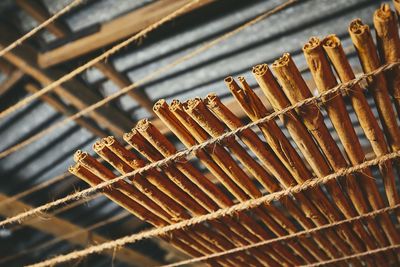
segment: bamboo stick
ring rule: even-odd
[[[349,96],[353,107],[355,111],[361,126],[374,151],[377,157],[389,153],[383,133],[379,126],[365,97],[362,89],[357,83],[349,92]],[[324,42],[324,48],[342,83],[356,78],[346,57],[339,39],[335,36],[331,35],[326,38]],[[365,170],[367,178],[361,184],[365,191],[370,204],[373,209],[380,209],[384,207],[384,203],[376,185],[372,179],[368,178],[372,176],[371,170],[367,169]],[[400,242],[399,235],[389,217],[386,214],[379,217],[379,220],[391,244],[396,244]],[[393,169],[390,162],[388,162],[381,165],[380,170],[384,179],[394,179]],[[352,163],[354,164],[361,163],[357,161]],[[362,154],[360,158],[361,159],[365,158]]]
[[[217,137],[223,134],[225,131],[223,124],[209,111],[201,99],[194,99],[189,101],[186,110],[191,117],[204,129],[213,137]],[[241,161],[242,165],[246,167],[255,178],[262,183],[267,184],[268,188],[274,191],[279,190],[279,186],[277,183],[273,183],[273,179],[263,167],[256,162],[234,138],[227,141],[227,146],[232,153]],[[269,215],[271,217],[282,225],[285,231],[278,229],[272,229],[273,231],[280,232],[280,234],[286,234],[286,231],[292,233],[297,231],[295,226],[276,208],[272,205],[265,205],[264,207]],[[309,253],[304,253],[304,249],[295,245],[293,248],[308,261],[314,261],[314,259],[307,254]],[[304,244],[308,249],[313,251],[317,250],[314,243],[311,243],[304,240]],[[251,197],[258,197],[261,193],[254,195]],[[264,214],[259,217],[264,218]],[[272,220],[269,218],[265,220]]]
[[[398,31],[399,31],[398,27],[397,18],[394,12],[390,8],[389,4],[385,3],[374,12],[373,20],[376,34],[377,44],[378,49],[382,63],[391,63],[400,60],[400,40]],[[398,66],[384,73],[387,79],[389,92],[391,92],[397,112],[398,116],[400,116],[400,70]],[[400,144],[396,144],[399,146]]]
[[[140,121],[136,127],[126,139],[133,147],[144,155],[151,161],[156,161],[161,159],[166,155],[169,155],[174,153],[175,147],[151,124],[147,120]],[[196,185],[204,184],[202,180],[206,179],[204,176],[203,179],[199,171],[200,176],[194,178],[191,173],[193,170],[188,169],[195,169],[187,164],[189,163],[178,163],[176,169],[174,165],[168,166],[169,170],[167,173],[173,173],[173,175],[181,175],[183,180],[184,178],[188,182],[194,182],[185,177],[190,177],[196,179]],[[226,226],[228,223],[233,225],[235,223],[231,221],[227,222],[223,220],[221,222],[215,221],[212,225],[227,237],[235,241],[239,244],[249,244],[240,235],[244,228],[239,228],[239,234],[236,234],[228,229]],[[254,253],[255,256],[268,264],[274,264],[274,261],[257,250]],[[195,186],[187,193],[196,200],[198,200],[199,194],[204,192]],[[206,211],[195,214],[197,215],[202,215],[219,208],[213,205],[206,207]],[[165,155],[158,154],[157,150],[164,152]],[[153,150],[152,155],[146,152]],[[149,139],[145,140],[141,133]],[[247,256],[243,258],[249,260]],[[240,255],[244,256],[245,254],[241,253]],[[253,264],[257,265],[257,261]],[[189,176],[184,175],[189,173]],[[153,142],[149,143],[151,139]],[[203,193],[201,197],[204,197]],[[171,179],[173,179],[171,174]]]
[[[191,119],[189,115],[186,114],[178,101],[174,101],[170,108],[164,100],[159,100],[154,106],[155,112],[159,117],[181,141],[185,146],[190,147],[207,139],[207,134]],[[247,199],[246,195],[230,178],[231,173],[225,169],[224,171],[218,163],[219,159],[211,152],[210,154],[208,150],[200,150],[196,155],[200,160],[215,176],[238,200],[243,201]],[[240,220],[249,232],[253,234],[258,240],[265,240],[271,238],[271,235],[264,231],[256,222],[252,220],[244,213],[238,214]],[[286,264],[286,265],[291,264],[289,260],[280,256],[280,247],[275,246],[273,251],[269,254],[272,257],[278,262]],[[225,206],[230,206],[232,203],[226,203]],[[185,126],[192,129],[190,132]],[[285,250],[281,250],[285,253]]]
[[[137,188],[150,199],[152,199],[158,205],[164,209],[172,218],[173,221],[178,221],[190,218],[183,207],[179,205],[168,196],[161,191],[157,189],[154,185],[147,181],[147,179],[141,175],[137,175],[134,177],[129,177],[129,179],[136,188]],[[107,162],[113,166],[117,170],[121,173],[124,174],[131,172],[134,170],[131,166],[124,162],[107,147],[103,138],[94,143],[93,148],[96,153]]]
[[[149,194],[151,199],[164,209],[167,210],[174,208],[171,212],[171,221],[175,222],[191,218],[189,214],[185,214],[183,208],[156,188],[147,182],[145,178],[138,176],[131,178],[133,184],[141,189],[144,194]],[[230,242],[227,240],[219,237],[215,238],[215,234],[212,234],[209,229],[208,229],[202,225],[199,225],[191,229],[190,235],[204,245],[213,251],[230,248],[225,246]],[[96,152],[106,161],[119,171],[122,175],[133,171],[133,168],[122,160],[109,149],[105,146],[106,141],[104,139],[95,143],[94,147]],[[181,215],[180,217],[173,217],[178,209]],[[130,151],[126,150],[124,154],[128,154]],[[121,144],[119,148],[124,148]],[[133,157],[133,152],[130,156]],[[116,142],[114,138],[114,144]],[[208,240],[212,242],[207,242]]]
[[[359,162],[364,161],[365,156],[359,143],[357,147],[355,143],[358,140],[351,123],[350,118],[345,116],[346,108],[343,99],[340,94],[338,94],[328,100],[330,101],[325,102],[325,106],[329,116],[336,129],[348,155],[352,162]],[[310,68],[319,91],[323,92],[333,87],[337,84],[336,79],[333,74],[328,62],[323,52],[321,44],[317,38],[312,38],[308,44],[306,45],[304,49],[307,61]],[[385,177],[384,178],[386,193],[389,199],[398,201],[398,195],[394,179],[389,179],[391,169],[388,169]],[[318,68],[314,68],[313,66],[318,66]],[[341,126],[345,123],[345,127]],[[349,131],[352,129],[353,133]]]
[[[257,189],[245,172],[244,172],[230,155],[221,145],[217,144],[208,150],[211,156],[222,169],[240,186],[243,191],[247,192],[248,196],[245,198],[253,197],[253,198],[261,195],[260,191]],[[202,133],[202,139],[197,141],[202,142],[209,138],[207,133],[191,118],[184,110],[182,105],[178,101],[174,101],[171,110],[175,112],[179,111],[179,119],[183,122],[187,123],[186,127],[192,132],[198,132]],[[277,235],[283,235],[285,232],[276,222],[261,209],[256,209],[254,210],[264,223]],[[297,253],[302,253],[302,248],[300,248],[296,245],[295,245]],[[292,261],[296,259],[292,257]]]
[[[165,175],[161,172],[154,170],[149,170],[145,175],[148,181],[160,190],[171,198],[177,201],[180,205],[184,207],[188,210],[194,213],[199,212],[195,207],[199,205],[193,198],[174,183]],[[128,150],[123,146],[113,137],[108,137],[103,139],[106,146],[116,155],[127,164],[134,169],[140,168],[146,165],[145,161],[132,152]]]
[[[241,139],[253,152],[274,176],[278,178],[283,187],[286,188],[292,183],[288,179],[293,179],[290,174],[270,151],[266,144],[250,129],[249,129],[239,134]],[[304,229],[312,228],[316,225],[322,225],[321,220],[316,219],[317,217],[321,218],[322,216],[318,214],[319,212],[308,199],[303,192],[293,195],[298,201],[302,210],[304,210],[306,218],[301,214],[296,215],[288,206],[288,208],[293,216],[300,222]],[[207,97],[207,105],[232,131],[244,125],[238,118],[225,106],[215,94],[209,94]],[[321,247],[325,249],[332,258],[340,257],[338,252],[326,238],[325,236],[320,235],[316,235],[315,240]],[[335,240],[330,231],[324,232],[328,238],[332,240]],[[287,206],[292,202],[289,197],[288,200],[284,199],[282,203]],[[325,223],[328,221],[324,220],[322,221]]]
[[[106,188],[104,194],[113,201],[127,210],[143,221],[147,221],[157,227],[162,227],[167,225],[168,223],[162,219],[156,216],[151,212],[137,202],[118,191],[111,188]],[[160,237],[173,244],[178,248],[187,253],[195,257],[201,256],[211,252],[204,247],[200,247],[200,251],[204,251],[207,253],[200,253],[197,248],[193,248],[193,240],[188,236],[180,235],[178,240],[171,235],[168,236],[162,236]],[[78,162],[73,166],[69,168],[69,171],[92,186],[94,186],[104,181],[92,173],[82,165],[82,164]],[[222,266],[216,262],[214,263],[218,266]],[[187,243],[183,242],[184,239]]]
[[[395,8],[397,16],[399,16],[400,12],[400,0],[393,0],[393,4]]]
[[[138,190],[130,185],[125,181],[120,181],[115,183],[113,187],[118,190],[122,193],[136,201],[161,218],[166,221],[168,221],[170,217],[167,212],[160,208],[160,206],[155,203],[150,199],[144,195]],[[110,180],[116,177],[114,173],[99,162],[94,158],[87,153],[79,150],[75,153],[74,158],[75,162],[79,162],[87,169],[95,175],[99,177],[103,180]]]
[[[400,131],[390,98],[389,96],[387,82],[383,74],[379,74],[369,80],[369,87],[374,98],[381,122],[387,139],[392,151],[396,151],[400,149]],[[364,72],[367,73],[375,70],[381,65],[368,25],[364,25],[360,19],[356,19],[351,22],[348,29],[352,40],[355,47]],[[391,197],[389,200],[390,205],[393,205],[399,201],[398,197]]]
[[[302,123],[295,112],[292,111],[280,117],[281,120],[288,130],[293,139],[316,174],[320,177],[327,175],[331,172],[330,168],[314,141],[307,131],[306,127]],[[275,111],[280,110],[290,105],[290,103],[280,88],[272,73],[266,64],[264,64],[253,67],[253,74],[265,95],[273,107]],[[340,220],[342,215],[340,214],[339,210],[348,217],[352,217],[356,214],[351,204],[347,201],[346,197],[342,192],[336,181],[331,181],[325,185],[329,192],[334,198],[335,202],[339,209],[335,214],[335,220]],[[354,225],[354,230],[367,245],[367,246],[372,248],[376,247],[373,241],[360,223]],[[356,242],[356,235],[348,229],[344,229],[343,232],[350,242],[355,250],[359,252],[364,250],[364,247]]]
[[[347,167],[347,163],[339,148],[332,137],[324,122],[323,117],[316,104],[312,104],[304,107],[297,111],[302,120],[307,128],[319,145],[327,160],[335,171]],[[275,61],[272,67],[283,90],[289,101],[293,104],[304,99],[311,97],[312,95],[309,89],[289,54],[284,54],[281,58]],[[360,186],[355,177],[348,176],[346,182],[341,185],[347,190],[356,210],[349,204],[350,209],[343,211],[347,218],[357,216],[356,209],[361,214],[369,211],[368,205],[360,188]],[[380,243],[386,243],[386,240],[373,219],[367,221],[368,226],[375,238]],[[343,138],[345,128],[338,126],[337,121],[333,124],[339,128],[338,135]],[[330,185],[339,189],[339,184],[334,181]],[[371,244],[366,244],[372,248],[377,248],[376,244],[372,241]],[[351,127],[351,122],[344,123],[346,127]],[[352,148],[346,147],[346,151]],[[345,117],[345,113],[341,116]],[[366,178],[369,180],[371,176]],[[359,227],[362,227],[361,222]]]
[[[166,225],[166,221],[158,217],[152,217],[152,213],[144,207],[137,202],[121,193],[121,192],[112,188],[106,188],[103,192],[107,197],[137,217],[142,220],[149,220],[153,221],[157,225]],[[103,181],[84,167],[81,163],[76,163],[75,165],[70,167],[69,172],[74,175],[83,180],[91,186],[95,186]],[[149,214],[150,216],[145,215]]]
[[[308,171],[303,162],[275,122],[276,121],[269,121],[259,125],[262,132],[268,143],[277,156],[290,172],[296,180],[296,182],[301,183],[312,177],[310,172]],[[259,99],[245,82],[244,89],[240,88],[234,80],[229,76],[225,81],[227,85],[246,113],[252,120],[257,120],[267,115],[267,111]],[[337,210],[325,199],[324,194],[317,187],[313,190],[310,190],[308,194],[313,200],[323,214],[327,215],[328,221],[334,221],[335,217],[333,212]],[[337,247],[343,254],[348,254],[351,249],[341,238],[335,238],[333,241],[337,243]],[[316,217],[315,219],[320,219],[319,223],[325,224],[328,222],[321,220],[323,218]]]

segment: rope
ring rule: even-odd
[[[276,7],[237,28],[232,31],[227,33],[197,49],[188,54],[181,57],[163,67],[156,70],[134,83],[114,93],[73,115],[62,120],[48,128],[38,133],[8,149],[0,153],[0,159],[5,157],[36,141],[56,129],[65,125],[69,122],[77,119],[87,114],[134,89],[142,85],[161,74],[182,63],[194,57],[204,51],[214,46],[220,42],[232,36],[242,30],[253,25],[261,20],[274,14],[290,5],[292,5],[300,0],[290,0]],[[2,113],[0,113],[0,118],[2,117]],[[47,88],[43,88],[40,92]],[[15,107],[13,106],[9,108]]]
[[[303,265],[303,266],[312,267],[321,266],[339,262],[342,261],[358,258],[364,257],[384,252],[390,250],[400,249],[400,244],[395,244],[397,245],[393,245],[380,248],[372,250],[366,251],[367,252],[357,253],[352,255],[346,256],[339,258],[334,259],[320,262],[312,264],[307,265]]]
[[[248,210],[259,206],[265,203],[269,203],[280,199],[291,194],[298,193],[304,190],[329,182],[329,181],[352,173],[366,168],[370,166],[380,164],[392,159],[400,157],[400,151],[397,151],[357,165],[352,167],[341,169],[334,173],[324,177],[311,179],[304,182],[304,183],[255,199],[248,200],[234,205],[228,208],[220,209],[214,212],[194,217],[174,224],[159,228],[154,229],[118,239],[98,245],[93,246],[82,250],[63,255],[32,265],[36,267],[41,266],[49,266],[80,258],[88,255],[115,248],[147,238],[163,235],[175,230],[186,229],[191,226],[208,221],[217,219],[225,216],[237,214],[239,212]]]
[[[361,220],[361,219],[370,218],[377,216],[377,215],[392,211],[400,208],[400,204],[396,204],[398,205],[377,210],[354,217],[347,219],[335,222],[314,228],[308,229],[284,236],[267,240],[244,246],[238,247],[228,250],[212,254],[199,257],[161,266],[162,267],[172,267],[186,265],[195,263],[219,257],[228,255],[258,247],[267,245],[281,241],[286,241],[290,239],[299,238],[305,236],[331,228],[333,228],[343,224],[350,223]]]
[[[34,100],[47,93],[54,89],[63,83],[71,79],[102,60],[107,58],[121,49],[135,41],[143,39],[148,34],[152,31],[158,28],[167,22],[179,16],[185,12],[195,4],[196,4],[202,0],[194,0],[189,3],[185,5],[166,16],[160,20],[154,23],[122,42],[116,45],[100,55],[91,60],[67,74],[26,98],[23,99],[14,105],[8,108],[0,113],[0,118],[3,118],[7,115],[25,106]]]
[[[132,177],[154,168],[158,168],[164,166],[188,156],[192,155],[196,152],[214,144],[219,143],[226,139],[234,136],[252,127],[269,121],[290,111],[311,103],[315,104],[328,95],[338,92],[346,91],[359,82],[369,77],[377,75],[400,64],[400,62],[397,61],[392,63],[384,65],[372,72],[362,75],[357,78],[345,83],[338,84],[338,85],[317,96],[311,97],[303,100],[278,111],[274,112],[263,118],[240,127],[233,131],[229,131],[216,138],[212,138],[205,142],[180,151],[170,156],[147,165],[134,171],[117,177],[76,193],[38,207],[2,221],[0,223],[0,227],[12,223],[22,220],[39,212],[42,212],[65,203],[71,201],[87,197],[89,195],[128,177]],[[375,160],[369,161],[357,166],[360,166],[369,162],[376,162],[378,165],[380,159],[384,161],[398,157],[400,152],[398,151],[376,158]],[[332,174],[336,178],[342,175],[340,171]]]
[[[52,23],[57,19],[74,8],[84,2],[84,0],[74,0],[56,13],[51,17],[46,20],[42,23],[12,43],[0,51],[0,57],[4,56],[7,53],[16,47],[20,45],[26,40],[33,36],[34,35],[39,31],[44,28],[48,25]]]
[[[39,184],[32,187],[9,198],[1,202],[0,203],[0,207],[4,205],[12,203],[28,195],[38,191],[42,189],[60,181],[71,175],[70,173],[66,172],[62,174],[57,176],[56,176],[51,179]]]

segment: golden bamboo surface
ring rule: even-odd
[[[353,126],[359,123],[374,155],[381,156],[400,149],[400,131],[398,117],[400,113],[400,71],[398,67],[369,79],[365,85],[357,84],[345,93],[338,92],[325,96],[321,102],[315,102],[287,112],[276,119],[259,124],[257,129],[247,129],[232,137],[196,152],[194,158],[182,158],[175,162],[116,183],[102,192],[110,199],[137,217],[156,227],[161,227],[202,215],[302,183],[314,177],[323,177],[344,168],[362,163],[366,158],[366,148],[362,146]],[[243,121],[215,94],[182,102],[174,99],[170,104],[161,98],[153,107],[154,112],[174,135],[171,139],[162,134],[159,128],[146,119],[140,121],[122,138],[131,148],[111,136],[97,141],[93,146],[94,150],[112,169],[85,152],[77,151],[74,157],[76,164],[69,171],[92,186],[130,172],[175,154],[181,146],[188,148],[242,127],[247,121],[256,121],[268,115],[335,87],[340,82],[348,82],[356,77],[338,37],[331,34],[322,39],[311,37],[303,47],[304,56],[316,87],[309,88],[291,55],[286,52],[271,65],[259,64],[251,72],[265,98],[261,98],[243,77],[227,77],[224,82],[239,106],[247,116]],[[171,234],[160,237],[191,257],[200,257],[330,224],[399,203],[398,187],[399,171],[398,161],[387,161],[374,168],[369,168],[313,188],[283,198],[278,202],[269,203],[229,216],[175,231]],[[400,244],[400,233],[397,227],[400,216],[384,214],[355,221],[350,224],[342,224],[293,239],[273,243],[204,261],[211,266],[288,266],[312,264],[344,257],[349,259],[334,264],[341,266],[399,266],[399,254],[390,250],[356,259],[348,256]],[[374,71],[383,64],[400,61],[400,42],[397,15],[388,4],[384,4],[373,14],[376,43],[368,27],[359,18],[349,23],[349,32],[364,73]],[[367,100],[370,95],[379,113],[375,114]],[[378,182],[381,178],[384,191],[379,191]],[[356,118],[350,118],[349,109],[354,111]],[[400,4],[395,0],[395,7],[399,10]],[[333,130],[326,124],[327,120],[331,122]]]

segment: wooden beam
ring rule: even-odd
[[[184,5],[190,2],[190,0],[162,0],[151,3],[141,8],[128,13],[102,25],[99,31],[95,33],[59,47],[39,55],[38,60],[41,67],[48,67],[73,59],[111,44],[128,37],[136,33],[161,19]],[[215,0],[203,0],[192,6],[186,13],[210,3]]]
[[[4,75],[9,76],[15,69],[15,67],[11,64],[5,60],[1,58],[0,59],[0,73],[1,71]]]
[[[42,23],[47,20],[51,16],[48,12],[45,7],[38,2],[26,0],[16,0],[17,4],[36,20],[37,22]],[[119,88],[123,88],[128,86],[132,83],[126,76],[118,72],[111,64],[107,63],[100,62],[95,65],[107,78],[115,83]],[[59,20],[46,26],[46,28],[58,38],[62,38],[68,35],[70,32],[69,28]],[[144,108],[151,113],[153,113],[152,107],[152,103],[148,96],[143,92],[135,91],[131,91],[127,94],[138,102]]]
[[[66,73],[59,69],[54,68],[46,70],[42,70],[36,63],[37,53],[33,48],[25,44],[26,45],[19,46],[4,55],[4,58],[14,65],[22,71],[36,80],[43,85],[49,84],[66,74]],[[101,97],[96,94],[77,79],[71,79],[58,87],[53,91],[63,99],[68,102],[79,110],[83,109],[101,100]],[[133,122],[123,113],[109,105],[105,105],[89,114],[98,124],[107,128],[120,137],[124,132],[128,130],[133,126]],[[12,41],[16,39],[8,28],[5,28],[4,25],[0,25],[0,46],[4,47]]]
[[[24,73],[20,70],[15,70],[10,74],[2,84],[0,84],[0,96],[4,94],[14,87],[24,76]]]
[[[67,117],[77,112],[76,110],[71,107],[68,106],[58,99],[50,94],[45,94],[40,97],[40,99],[48,104],[53,107],[53,108]],[[85,128],[96,136],[100,137],[104,137],[108,136],[108,133],[100,128],[94,123],[86,118],[80,118],[74,121],[82,127]],[[25,88],[27,92],[33,93],[37,92],[41,89],[33,83],[29,83],[25,85]]]
[[[48,19],[49,18],[49,14],[45,7],[39,2],[41,1],[23,0],[16,0],[17,4],[37,21],[41,23]],[[66,33],[67,34],[70,33],[69,28],[58,20],[57,20],[52,23],[46,26],[47,29],[58,38],[64,37]]]
[[[109,79],[112,81],[121,89],[128,86],[132,84],[132,82],[124,75],[118,72],[112,65],[104,63],[98,63],[94,66],[97,68]],[[127,93],[127,94],[135,100],[144,108],[153,115],[153,108],[152,110],[153,103],[145,93],[146,92],[140,92],[136,90],[132,90]]]
[[[36,220],[27,220],[22,223],[44,233],[52,235],[56,237],[61,237],[65,234],[80,231],[80,234],[65,239],[70,243],[84,247],[88,246],[87,241],[92,239],[94,243],[103,243],[109,241],[108,239],[98,234],[88,231],[83,228],[68,221],[48,214],[44,214],[45,219],[40,221]],[[162,263],[131,249],[122,247],[121,249],[116,250],[116,255],[118,259],[131,265],[140,266],[157,266]],[[32,209],[33,207],[20,201],[12,201],[12,202],[0,204],[0,215],[4,217],[10,217],[24,211]],[[0,193],[0,202],[6,201],[11,197]],[[114,251],[107,250],[103,252],[111,257],[113,257]]]

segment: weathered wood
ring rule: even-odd
[[[20,0],[16,0],[16,3],[24,10],[36,20],[40,23],[41,23],[48,19],[49,18],[49,14],[43,5],[38,1]],[[57,37],[63,37],[70,32],[67,26],[60,22],[60,20],[57,20],[47,25],[46,28]]]
[[[105,76],[116,84],[119,88],[123,88],[128,86],[132,83],[126,76],[118,72],[111,64],[102,62],[96,64],[95,67],[99,69]],[[39,3],[34,1],[18,0],[17,4],[36,20],[37,22],[42,23],[48,19],[50,15],[44,7]],[[70,34],[69,28],[59,20],[46,26],[47,30],[48,30],[58,38],[62,38]],[[152,113],[152,102],[144,92],[135,90],[136,91],[129,91],[128,94],[134,99],[143,107],[148,111]]]
[[[26,74],[32,77],[43,85],[50,84],[65,74],[63,71],[55,69],[43,70],[39,68],[36,63],[37,53],[34,49],[26,45],[16,47],[16,48],[4,55],[4,58],[14,65]],[[53,91],[58,95],[69,102],[78,109],[83,109],[96,102],[102,99],[83,84],[83,83],[75,79],[71,79],[58,87]],[[121,112],[110,106],[104,106],[88,114],[96,121],[96,122],[109,129],[116,134],[121,135],[133,125],[133,122]],[[0,47],[4,47],[11,42],[16,39],[11,32],[11,31],[3,26],[0,26]]]
[[[73,244],[80,245],[86,248],[88,240],[93,240],[94,243],[103,243],[109,241],[108,239],[98,234],[88,231],[83,228],[63,219],[49,215],[43,215],[46,217],[45,222],[34,220],[36,221],[28,220],[24,221],[23,223],[40,231],[57,237],[61,237],[67,233],[70,233],[80,231],[79,235],[72,236],[67,238],[67,241]],[[107,250],[103,252],[112,257],[116,253],[116,258],[129,264],[135,264],[135,266],[156,266],[161,264],[158,261],[148,257],[138,252],[123,247],[115,251],[111,250]],[[20,201],[13,201],[11,202],[0,205],[0,214],[5,217],[9,217],[24,211],[33,209],[33,207]],[[8,200],[8,196],[0,193],[0,202]]]
[[[20,70],[14,70],[16,71],[12,72],[2,84],[0,84],[0,96],[4,94],[14,87],[24,76],[24,73]]]
[[[68,106],[61,101],[59,100],[55,97],[49,94],[45,94],[45,95],[40,96],[40,99],[50,105],[56,110],[66,116],[70,116],[77,111]],[[108,133],[100,128],[95,124],[89,120],[85,118],[80,118],[75,120],[76,123],[93,133],[95,136],[104,137],[108,135]],[[33,83],[29,83],[25,85],[25,90],[31,93],[39,92],[40,88]]]
[[[177,9],[190,2],[189,0],[164,0],[154,2],[102,25],[98,32],[62,46],[40,55],[38,59],[40,66],[47,67],[55,65],[78,57],[130,36],[149,26]],[[214,1],[215,0],[203,0],[193,5],[186,12],[194,10]]]

